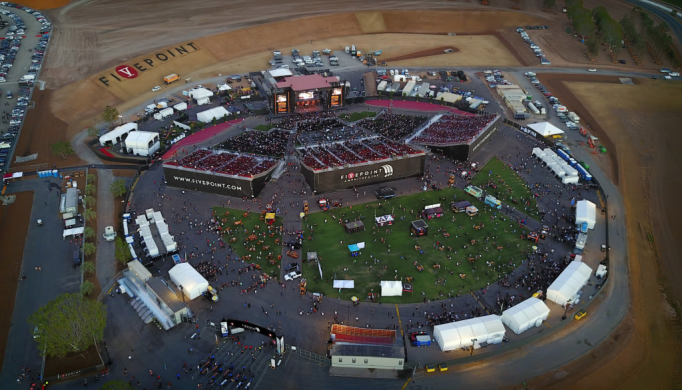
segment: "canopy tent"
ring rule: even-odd
[[[63,232],[63,238],[70,237],[68,236],[83,234],[84,230],[84,227],[76,227],[78,228],[65,229]]]
[[[467,320],[438,325],[434,327],[434,337],[443,352],[471,346],[478,348],[486,344],[497,344],[501,343],[506,331],[499,316],[495,315],[490,315],[482,317],[474,318]]]
[[[467,215],[471,216],[475,216],[478,212],[478,210],[475,206],[471,205],[466,208],[466,211]]]
[[[202,295],[208,288],[209,284],[207,280],[202,276],[188,263],[182,263],[174,266],[169,272],[170,279],[177,287],[181,289],[181,292],[191,300]]]
[[[528,126],[539,134],[545,137],[556,138],[560,138],[565,132],[548,122],[541,122],[539,123],[529,124]]]
[[[593,229],[596,222],[596,205],[589,201],[585,200],[577,201],[576,208],[576,224],[579,225],[583,223],[583,222],[587,222],[589,229]]]
[[[197,89],[190,90],[188,94],[191,98],[195,99],[199,99],[213,96],[214,94],[213,92],[207,89],[203,88],[195,88]]]
[[[462,99],[461,95],[448,92],[442,92],[444,93],[439,93],[437,96],[437,100],[442,100],[445,102],[450,103],[454,103]]]
[[[390,296],[402,296],[403,288],[401,281],[381,281],[381,295],[385,297]]]
[[[197,113],[197,120],[202,121],[200,122],[208,123],[212,122],[214,118],[216,119],[220,119],[224,117],[229,115],[229,113],[223,106],[218,106],[202,112]]]
[[[151,155],[160,148],[159,134],[155,132],[139,131],[135,131],[128,136],[124,142],[128,153],[131,153],[135,155],[147,156]]]
[[[547,319],[550,311],[544,302],[540,299],[531,297],[515,306],[504,311],[501,317],[501,321],[517,334],[519,334],[533,327],[537,327],[541,326],[542,322]]]
[[[576,295],[589,279],[592,272],[592,269],[583,262],[572,261],[553,283],[549,287],[547,290],[547,299],[548,299],[562,306],[568,303],[573,303]]]
[[[182,102],[173,106],[174,109],[178,111],[183,111],[187,109],[187,107],[188,107],[186,102]]]
[[[99,140],[101,146],[107,146],[108,143],[115,144],[120,142],[132,131],[136,131],[138,128],[138,124],[133,122],[124,124],[115,128],[111,131],[101,136]]]
[[[353,289],[354,287],[354,280],[334,280],[333,283],[333,287],[336,289],[345,289],[343,288],[349,289]]]
[[[391,225],[394,223],[394,219],[392,215],[382,215],[384,216],[375,217],[375,223],[379,226]]]
[[[233,89],[227,84],[218,84],[217,86],[219,91],[228,91]]]

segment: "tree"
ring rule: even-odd
[[[97,176],[93,174],[88,174],[86,178],[86,184],[92,184],[97,181]]]
[[[96,252],[96,248],[95,244],[91,243],[84,243],[83,246],[83,252],[85,256],[89,256],[95,253]]]
[[[91,127],[90,126],[87,130],[87,134],[92,138],[98,138],[100,135],[100,130],[95,126]]]
[[[111,193],[116,197],[121,197],[125,195],[126,191],[126,187],[125,182],[123,179],[120,178],[113,181],[110,187]]]
[[[39,331],[37,339],[39,353],[49,356],[63,357],[68,353],[81,352],[102,339],[107,317],[106,308],[100,301],[84,299],[80,292],[70,294],[62,294],[39,309],[29,317],[28,321],[32,328],[36,326]]]
[[[91,227],[85,227],[84,231],[84,235],[86,239],[89,239],[94,237],[95,236],[95,232],[93,228]]]
[[[543,6],[547,9],[552,8],[556,6],[556,0],[543,0]]]
[[[597,55],[598,55],[599,49],[599,41],[596,36],[593,35],[587,38],[586,44],[588,56],[590,57],[590,60],[594,60]]]
[[[217,118],[215,117],[214,116],[212,120],[213,126],[216,126],[217,124]]]
[[[611,18],[607,10],[604,6],[600,6],[595,8],[592,10],[592,15],[596,24],[599,28],[600,32],[602,29],[602,25],[606,20],[610,20]]]
[[[74,151],[71,146],[70,142],[63,140],[51,144],[51,150],[53,155],[57,155],[64,159],[68,158]]]
[[[378,96],[380,101],[382,96],[382,91],[378,91]]]
[[[92,184],[87,184],[85,188],[85,193],[88,195],[92,195],[96,193],[96,187]]]
[[[106,383],[99,389],[102,390],[134,390],[134,389],[128,382],[120,380],[114,380]]]
[[[87,208],[89,209],[85,209],[83,213],[84,218],[88,221],[91,221],[97,217],[97,216],[96,212],[91,209]]]
[[[133,258],[129,250],[129,247],[121,237],[115,237],[115,259],[125,265]]]
[[[105,122],[110,123],[111,123],[117,120],[119,116],[119,114],[118,110],[114,107],[107,105],[103,113],[102,114],[102,118]]]
[[[601,29],[603,41],[608,45],[614,56],[617,56],[620,51],[621,47],[621,43],[623,39],[622,27],[619,23],[612,19],[607,20],[603,21]]]
[[[94,288],[94,284],[92,282],[88,281],[84,281],[81,287],[80,293],[85,296],[89,295],[93,292]]]
[[[90,275],[94,274],[95,270],[95,265],[94,263],[90,261],[87,261],[82,263],[82,267],[83,271],[86,275]]]
[[[95,197],[86,195],[87,196],[83,197],[83,203],[86,208],[91,208],[95,206],[96,202],[96,198]]]
[[[635,43],[633,47],[633,52],[637,57],[639,62],[640,61],[641,61],[642,56],[646,53],[646,44],[645,40],[640,38]]]

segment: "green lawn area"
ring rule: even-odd
[[[281,238],[279,231],[282,221],[282,217],[277,217],[273,225],[267,225],[264,220],[260,220],[261,214],[257,212],[252,212],[245,218],[244,211],[235,209],[213,206],[213,212],[215,217],[222,221],[223,231],[227,233],[223,235],[223,240],[230,245],[239,256],[252,256],[245,262],[251,262],[260,265],[265,273],[274,278],[279,279],[279,271],[277,258],[281,253]],[[257,240],[247,240],[251,234],[256,234]],[[240,221],[244,223],[240,226],[235,226],[233,222]],[[270,264],[269,257],[275,260],[274,264]],[[266,246],[270,246],[270,249],[262,249]]]
[[[512,170],[496,157],[493,157],[470,182],[470,183],[483,189],[503,202],[513,206],[520,211],[535,219],[539,218],[538,206],[535,199],[532,195],[529,186]],[[497,186],[497,189],[485,185],[492,179]],[[513,203],[512,198],[519,203]],[[530,201],[530,206],[524,203]],[[528,207],[528,209],[524,211],[524,207]]]
[[[256,130],[264,131],[268,131],[271,129],[276,127],[276,125],[268,124],[269,125],[264,124],[260,124],[253,128]]]
[[[507,265],[511,261],[519,265],[524,256],[520,253],[532,244],[519,238],[526,231],[499,214],[491,221],[492,209],[459,189],[446,188],[441,191],[432,191],[396,198],[389,201],[378,201],[352,207],[340,208],[309,214],[304,222],[305,241],[302,249],[304,259],[307,252],[317,251],[323,270],[324,279],[320,280],[318,268],[315,263],[304,263],[302,268],[303,276],[308,280],[308,292],[320,292],[332,298],[348,299],[353,295],[364,301],[369,292],[381,293],[380,281],[397,279],[407,283],[406,277],[414,277],[412,293],[405,292],[402,297],[387,297],[380,300],[385,303],[421,302],[424,298],[431,299],[441,296],[464,294],[497,281],[503,273],[514,268]],[[428,236],[416,238],[410,236],[410,223],[417,219],[424,206],[440,202],[446,215],[426,221],[429,226]],[[457,200],[467,200],[480,209],[480,214],[471,218],[464,213],[454,213],[448,208],[454,195]],[[365,224],[366,231],[347,234],[338,219],[354,220],[358,218]],[[375,227],[374,218],[394,211],[396,221],[387,234],[386,227]],[[333,288],[333,279],[355,280],[355,289],[339,291]],[[346,246],[364,241],[366,246],[357,257],[352,257]],[[481,255],[472,265],[468,260],[469,256]],[[486,266],[488,261],[495,263],[494,271]],[[424,267],[423,273],[418,271],[415,262]],[[481,223],[484,227],[475,231],[474,226]],[[435,270],[434,264],[440,264],[442,268]],[[468,274],[465,279],[460,278],[460,274]],[[450,233],[449,239],[444,236],[444,232]],[[471,245],[472,238],[479,242]],[[374,265],[374,259],[378,259],[380,263]],[[422,253],[414,247],[421,246]],[[311,229],[314,236],[310,241]],[[442,246],[442,251],[435,245]]]
[[[678,7],[682,7],[682,0],[662,0],[663,3],[667,3],[671,5],[677,6]]]
[[[361,112],[354,112],[349,115],[347,114],[343,114],[339,116],[342,119],[353,122],[369,117],[374,117],[378,114],[375,112],[367,111],[363,111]]]

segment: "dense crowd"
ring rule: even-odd
[[[205,149],[200,149],[195,152],[177,161],[171,161],[166,164],[173,166],[180,166],[193,169],[246,177],[250,177],[266,171],[277,164],[277,160],[247,155],[243,155],[225,152],[218,152]]]
[[[298,149],[301,161],[306,165],[314,169],[321,169],[337,167],[347,164],[357,164],[381,160],[395,156],[420,153],[421,151],[410,146],[398,143],[382,137],[372,137],[367,139],[352,140],[314,147],[306,147]]]
[[[359,125],[367,129],[393,140],[400,140],[412,134],[427,118],[426,116],[416,116],[401,114],[395,114],[390,112],[386,112],[373,119],[369,118],[365,118],[359,122]]]
[[[276,157],[280,158],[284,156],[286,150],[290,135],[289,131],[273,130],[268,132],[256,131],[247,131],[235,137],[229,139],[220,145],[221,149],[232,150],[247,153],[251,153]]]
[[[314,120],[318,120],[326,118],[335,118],[337,113],[333,111],[322,111],[320,112],[298,113],[289,115],[285,118],[280,121],[277,125],[278,128],[292,130],[296,129],[298,123],[304,121]]]
[[[419,135],[412,139],[412,142],[430,145],[455,144],[465,144],[470,142],[491,122],[495,119],[495,115],[486,114],[474,116],[448,115],[444,115],[438,120],[422,131]]]

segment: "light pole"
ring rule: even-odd
[[[179,285],[179,287],[181,291],[181,295],[183,302],[184,303],[185,303],[184,298],[183,286],[181,285]]]
[[[119,120],[120,119],[122,125],[123,123],[122,119],[123,119],[122,115],[118,115]]]
[[[474,355],[473,354],[474,346],[477,340],[478,339],[472,339],[472,344],[470,352],[470,356]]]

